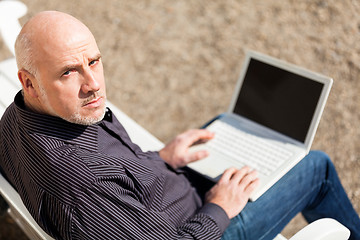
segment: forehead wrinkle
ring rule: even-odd
[[[76,51],[76,48],[80,49],[86,47],[86,45],[93,41],[96,47],[96,42],[90,31],[85,25],[75,18],[67,14],[53,11],[46,11],[38,14],[26,23],[21,32],[28,34],[31,41],[33,51],[38,56],[33,56],[41,61],[50,56],[59,56],[63,54],[67,55],[72,54],[72,50]],[[76,45],[80,43],[77,47]]]
[[[57,62],[61,68],[63,70],[67,69],[78,68],[85,64],[86,66],[90,61],[101,58],[101,55],[98,49],[93,46],[97,46],[90,43],[86,43],[76,48],[68,49],[67,51],[63,51],[52,60],[57,61]]]
[[[85,34],[77,32],[72,32],[74,33],[69,33],[67,37],[63,36],[52,36],[54,37],[48,39],[49,43],[45,44],[42,46],[42,50],[48,55],[56,55],[53,53],[56,53],[57,57],[65,57],[75,55],[79,53],[84,52],[95,47],[92,46],[93,42],[95,45],[93,46],[97,46],[95,42],[91,41],[91,37],[89,34]]]
[[[51,47],[45,48],[44,47],[43,58],[41,58],[42,63],[51,63],[55,70],[60,72],[57,73],[61,73],[61,71],[78,68],[85,64],[89,63],[89,60],[95,57],[100,54],[100,53],[95,42],[90,40],[82,35],[83,39],[76,39],[80,41],[74,42],[63,42],[59,44],[55,44]],[[47,64],[42,64],[43,66],[47,66]]]

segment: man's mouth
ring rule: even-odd
[[[93,100],[86,101],[83,105],[83,107],[92,108],[96,108],[102,105],[103,101],[103,97],[101,96],[99,96],[92,99]]]

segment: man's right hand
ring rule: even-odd
[[[222,176],[215,186],[210,189],[207,193],[205,199],[206,202],[213,203],[218,205],[224,209],[230,219],[238,215],[248,202],[250,195],[259,184],[259,180],[257,177],[257,171],[250,171],[250,167],[245,167],[239,170],[234,168],[227,169]]]

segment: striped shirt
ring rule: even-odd
[[[57,239],[219,239],[230,222],[226,214],[218,205],[208,203],[203,205],[198,195],[185,176],[183,171],[173,169],[160,158],[157,152],[142,152],[140,148],[131,141],[123,127],[108,108],[104,118],[100,123],[89,126],[73,124],[56,117],[34,113],[25,109],[22,95],[18,92],[14,101],[5,112],[0,123],[1,138],[0,145],[1,168],[8,179],[16,188],[29,212],[44,230]]]

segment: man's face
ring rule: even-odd
[[[60,117],[70,122],[87,125],[95,123],[99,121],[103,118],[105,111],[105,103],[106,97],[104,76],[100,53],[96,43],[90,32],[81,33],[81,32],[59,39],[53,39],[54,44],[43,46],[41,51],[36,55],[37,77],[37,88],[39,96],[39,101],[44,113]]]

